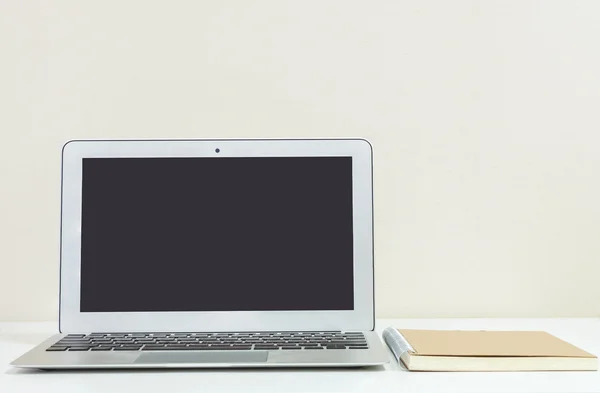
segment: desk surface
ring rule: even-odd
[[[23,370],[12,368],[7,363],[57,331],[57,323],[0,323],[0,392],[48,392],[72,393],[89,392],[109,392],[113,393],[138,391],[149,392],[224,392],[233,391],[256,392],[502,392],[600,392],[600,372],[490,373],[422,373],[408,372],[398,365],[390,353],[390,363],[384,367],[356,369],[214,370],[90,371],[51,371]],[[378,331],[390,325],[404,328],[451,329],[545,330],[596,355],[600,355],[600,318],[578,319],[414,319],[378,320]]]

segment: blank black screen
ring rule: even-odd
[[[339,310],[353,310],[353,291],[352,157],[297,157],[231,158],[83,158],[80,312],[196,311]]]

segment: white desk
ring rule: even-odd
[[[124,392],[225,392],[232,391],[257,392],[481,392],[600,392],[600,372],[508,373],[420,373],[408,372],[398,365],[390,354],[390,363],[384,367],[359,369],[214,370],[128,371],[50,371],[22,370],[9,367],[8,363],[56,331],[56,323],[38,323],[32,324],[0,323],[0,392],[7,393],[30,392],[58,393],[107,392],[113,393]],[[545,330],[597,355],[600,355],[600,319],[440,319],[418,320],[378,320],[378,327],[380,331],[389,325],[405,328]]]

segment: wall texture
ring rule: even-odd
[[[361,136],[371,140],[375,149],[377,315],[383,316],[422,317],[470,316],[600,316],[600,19],[599,1],[283,1],[80,1],[0,0],[0,320],[45,320],[57,318],[60,149],[64,141],[76,138],[322,137]]]

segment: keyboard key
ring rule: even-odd
[[[50,347],[45,350],[47,351],[66,351],[67,349],[67,347]]]
[[[195,349],[201,350],[199,349],[209,348],[209,345],[207,344],[190,344],[186,347],[190,348]]]
[[[70,348],[76,348],[81,347],[88,348],[96,345],[92,345],[88,343],[81,343],[69,344],[57,343],[61,346],[66,346]]]
[[[91,348],[91,351],[110,351],[113,349],[110,347],[95,347]]]
[[[304,347],[305,350],[321,350],[325,348],[318,346],[307,346],[309,347]]]
[[[331,344],[326,346],[327,349],[345,349],[347,348],[343,345],[339,344],[335,344],[331,345]]]
[[[165,347],[170,348],[184,348],[188,345],[184,344],[168,344],[166,345],[165,346]]]
[[[252,347],[252,344],[242,343],[238,343],[230,345],[232,346],[230,347],[234,348],[241,348]]]
[[[254,348],[256,350],[278,350],[279,348],[278,346],[270,345],[255,345]]]
[[[71,347],[67,350],[70,351],[87,351],[91,348],[89,347]]]
[[[364,341],[356,342],[350,341],[346,341],[340,340],[342,341],[337,340],[333,340],[325,343],[327,345],[363,345],[367,343]]]
[[[93,344],[90,342],[66,342],[60,341],[56,343],[55,344],[55,345],[66,346],[89,346]]]

